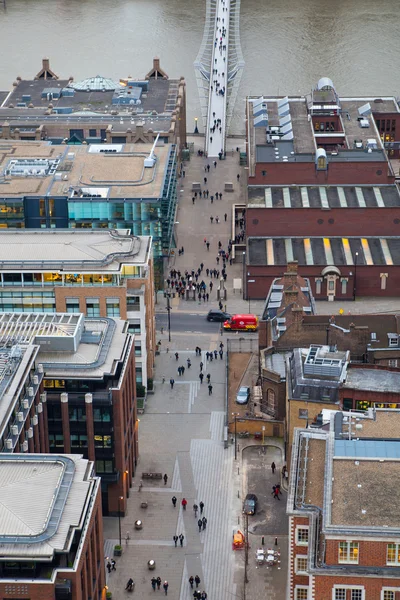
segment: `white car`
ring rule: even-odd
[[[239,390],[236,397],[236,403],[244,405],[245,404],[247,404],[250,398],[250,388],[246,386],[242,386]]]

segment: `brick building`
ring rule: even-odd
[[[0,538],[2,549],[0,560],[0,596],[6,598],[40,600],[86,600],[90,598],[105,600],[106,595],[100,485],[100,479],[94,476],[92,463],[78,455],[20,454],[0,454],[0,477],[2,484],[2,499],[0,511]]]
[[[366,600],[370,598],[382,600],[396,600],[400,590],[399,547],[399,506],[397,490],[400,478],[398,457],[400,452],[398,437],[400,411],[370,409],[367,413],[354,414],[335,412],[324,429],[296,429],[294,439],[287,507],[289,518],[289,547],[288,600]],[[389,496],[391,500],[389,509],[386,502]]]
[[[155,342],[154,282],[152,252],[152,238],[148,236],[134,236],[127,230],[42,230],[32,231],[24,230],[16,231],[4,230],[0,237],[0,312],[54,312],[83,313],[90,317],[118,317],[128,320],[128,331],[135,334],[136,381],[146,387],[148,379],[153,377]]]
[[[49,58],[42,60],[42,67],[33,80],[25,80],[18,76],[13,84],[13,89],[8,93],[1,93],[3,101],[0,107],[0,139],[24,140],[31,141],[47,140],[54,144],[111,143],[153,143],[157,135],[166,143],[176,144],[180,151],[186,147],[186,85],[183,77],[171,80],[161,67],[159,58],[153,58],[153,67],[140,81],[128,76],[117,81],[100,76],[92,77],[76,83],[73,78],[61,79],[50,69]]]
[[[2,366],[0,451],[5,453],[22,452],[79,453],[94,463],[97,474],[101,476],[101,494],[104,514],[125,513],[127,499],[135,472],[139,451],[135,377],[135,350],[134,338],[128,331],[127,323],[119,319],[103,318],[84,318],[83,314],[5,313],[0,316],[0,337],[3,348],[0,354],[0,362]],[[12,348],[7,354],[6,348]]]
[[[263,298],[274,279],[282,274],[282,267],[293,260],[298,261],[300,274],[309,280],[316,299],[354,300],[358,296],[394,296],[400,288],[400,255],[399,218],[400,198],[388,153],[394,156],[400,149],[400,112],[396,98],[340,98],[330,79],[322,78],[309,96],[293,98],[247,98],[247,113],[248,206],[246,212],[246,235],[247,243],[245,293],[247,298]]]

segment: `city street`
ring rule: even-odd
[[[232,535],[239,528],[243,528],[242,507],[250,472],[264,484],[263,470],[269,475],[267,463],[272,455],[277,465],[281,464],[279,448],[268,449],[259,466],[250,469],[246,452],[243,462],[241,452],[235,462],[233,444],[224,450],[223,437],[225,390],[225,356],[207,363],[205,353],[219,348],[221,341],[226,347],[227,333],[220,334],[220,324],[207,322],[205,316],[209,309],[216,306],[215,294],[207,304],[171,298],[171,342],[168,342],[166,299],[159,292],[157,308],[157,341],[161,341],[160,353],[156,358],[154,394],[148,396],[144,414],[140,416],[139,433],[140,460],[128,503],[127,515],[122,519],[123,555],[117,559],[117,572],[108,576],[109,589],[117,599],[125,596],[124,588],[130,576],[136,581],[135,593],[141,598],[152,597],[151,577],[158,577],[169,582],[168,594],[175,598],[190,600],[192,594],[188,581],[189,576],[198,574],[201,580],[200,589],[206,591],[210,600],[231,600],[235,597],[242,598],[244,581],[243,552],[232,552]],[[196,157],[197,149],[186,167],[186,177],[181,188],[186,190],[179,203],[178,232],[179,244],[185,246],[185,255],[174,257],[170,268],[195,270],[202,261],[212,269],[220,240],[225,247],[232,234],[231,217],[233,203],[240,203],[241,187],[218,201],[218,213],[229,213],[229,221],[214,225],[215,231],[211,232],[208,213],[216,207],[204,198],[193,205],[189,189],[190,181],[199,181],[207,159]],[[256,516],[257,528],[252,536],[249,563],[250,581],[247,585],[247,594],[257,600],[265,597],[267,592],[277,597],[284,593],[286,582],[280,566],[274,572],[255,570],[253,551],[264,529],[261,513]],[[241,170],[238,166],[238,156],[234,151],[212,171],[212,186],[223,191],[223,181],[233,181]],[[241,277],[241,264],[227,267],[228,312],[247,312],[248,303],[232,291],[233,277]],[[118,518],[105,518],[105,554],[111,557],[114,544],[118,542]],[[142,492],[138,491],[142,472],[158,472],[168,474],[168,483],[144,481]],[[200,532],[191,506],[201,501],[205,503],[206,530]],[[204,362],[203,373],[210,374],[212,389],[210,394],[205,378],[200,384],[200,361]],[[172,536],[184,534],[183,546],[175,548]],[[207,252],[204,243],[205,234],[212,243],[213,254]],[[272,520],[266,533],[283,534],[282,524],[275,533]],[[150,571],[146,565],[149,559],[156,560],[156,570]],[[137,518],[143,521],[142,530],[134,529]],[[177,366],[185,366],[184,376],[178,376]],[[184,496],[189,507],[183,512],[181,504]],[[267,497],[261,503],[262,510],[267,511]],[[201,347],[201,357],[195,355],[195,346]],[[263,302],[252,305],[260,312]],[[172,505],[172,496],[177,497],[177,508]],[[284,501],[276,510],[284,511]],[[140,508],[143,501],[147,502],[147,508]],[[191,360],[191,367],[187,369],[187,358]],[[243,440],[243,447],[248,446],[248,440]],[[171,377],[174,381],[173,390],[170,383]],[[124,541],[128,531],[130,540]]]

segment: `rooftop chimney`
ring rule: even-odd
[[[297,283],[298,269],[298,262],[296,261],[290,261],[287,266],[287,270],[284,274],[284,289],[291,286],[295,285]]]

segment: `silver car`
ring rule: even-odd
[[[250,398],[250,388],[246,386],[242,386],[239,390],[236,397],[236,402],[243,405],[247,404]]]

